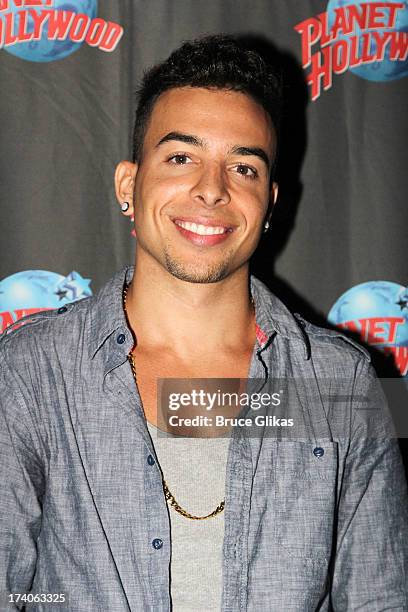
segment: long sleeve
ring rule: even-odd
[[[383,612],[388,611],[408,612],[408,502],[406,482],[397,440],[389,435],[388,416],[386,401],[372,367],[367,359],[363,359],[358,368],[353,397],[353,409],[354,417],[350,448],[346,461],[338,511],[337,547],[331,593],[332,607],[335,612],[346,611]]]
[[[41,526],[41,501],[44,487],[43,468],[36,449],[37,444],[28,413],[18,395],[18,390],[14,388],[16,383],[5,371],[3,362],[0,377],[0,589],[3,599],[7,597],[7,593],[20,593],[29,592],[36,569],[36,542]],[[9,604],[8,610],[23,609],[23,604],[17,605]],[[6,605],[6,601],[2,601],[2,608]]]

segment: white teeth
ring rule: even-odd
[[[211,235],[222,234],[228,231],[228,229],[224,227],[216,226],[206,226],[199,224],[193,223],[177,220],[176,219],[174,223],[190,231],[200,235]]]

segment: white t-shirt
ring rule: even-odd
[[[172,556],[170,569],[171,593],[174,612],[218,612],[221,608],[222,582],[222,551],[224,532],[224,511],[208,519],[199,521],[189,519],[179,514],[169,505],[171,528]],[[148,422],[148,427],[164,479],[178,503],[183,509],[196,516],[205,516],[214,510],[225,497],[225,476],[229,442],[229,438],[184,438],[162,433]]]

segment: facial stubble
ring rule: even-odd
[[[175,277],[186,282],[202,284],[215,283],[220,281],[227,277],[231,272],[231,261],[233,254],[233,250],[229,250],[224,253],[220,260],[213,263],[207,263],[203,260],[200,260],[200,255],[198,254],[194,261],[189,262],[183,261],[172,254],[169,245],[166,245],[164,249],[164,257],[166,270]]]

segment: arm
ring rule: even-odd
[[[36,542],[41,526],[41,500],[44,488],[43,466],[38,454],[38,442],[27,411],[16,387],[16,382],[6,370],[3,360],[0,375],[0,591],[4,599],[4,593],[22,593],[30,591],[36,567]],[[23,609],[23,604],[9,604],[8,610]],[[6,602],[1,601],[1,610]]]
[[[353,424],[350,448],[346,459],[338,509],[337,547],[332,582],[331,600],[334,612],[346,611],[383,612],[388,611],[408,612],[408,502],[406,482],[397,440],[389,435],[387,425],[388,416],[385,398],[376,379],[374,371],[368,360],[364,358],[359,362],[353,397]],[[370,411],[361,399],[370,397],[371,407]]]

